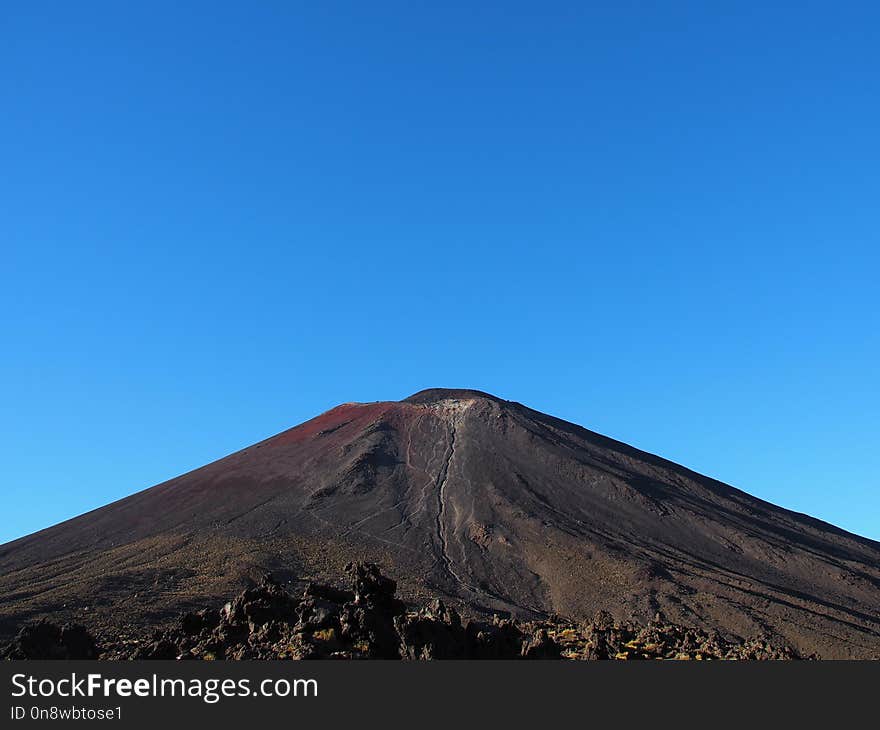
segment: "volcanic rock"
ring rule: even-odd
[[[97,659],[100,653],[94,638],[83,626],[76,624],[66,624],[62,626],[43,620],[23,626],[13,640],[4,647],[0,648],[0,658],[7,659],[52,660],[84,660]]]
[[[393,581],[386,580],[376,565],[351,565],[348,572],[362,600],[346,600],[355,594],[331,585],[310,584],[301,600],[293,598],[278,583],[267,577],[259,587],[244,590],[220,611],[208,608],[182,615],[175,628],[158,630],[146,641],[109,637],[100,659],[354,659],[367,658],[431,660],[436,659],[697,659],[801,659],[795,650],[761,635],[744,642],[667,623],[659,617],[646,626],[617,622],[607,613],[599,613],[591,623],[582,626],[557,618],[543,622],[524,622],[496,617],[490,622],[470,620],[465,624],[455,610],[436,600],[416,611],[403,611],[393,592]],[[12,642],[0,648],[1,658],[85,658],[97,655],[93,638],[81,627],[60,628],[50,623],[27,624]],[[306,610],[306,606],[320,606],[322,619],[315,621],[313,608]],[[265,612],[267,602],[277,607],[270,617]],[[364,582],[380,590],[364,592]],[[319,596],[335,596],[340,602]],[[244,617],[260,615],[257,621]]]

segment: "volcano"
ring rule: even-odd
[[[438,597],[473,615],[506,614],[521,618],[560,616],[579,621],[602,609],[619,618],[647,621],[659,613],[671,621],[736,637],[772,634],[803,652],[830,658],[880,657],[880,544],[768,503],[708,477],[567,422],[475,390],[430,389],[398,402],[346,403],[293,428],[201,468],[94,511],[0,547],[0,629],[9,634],[20,622],[44,616],[78,621],[105,631],[135,631],[227,595],[267,571],[287,582],[336,577],[350,560],[374,561],[399,582],[401,597],[412,602]]]

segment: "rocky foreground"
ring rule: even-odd
[[[418,611],[409,611],[395,595],[397,585],[373,564],[349,564],[350,590],[310,582],[301,597],[292,595],[268,575],[260,585],[246,589],[220,609],[209,608],[181,616],[175,628],[160,630],[148,639],[110,638],[99,642],[81,625],[58,626],[45,621],[24,626],[13,640],[0,648],[0,657],[7,659],[200,659],[204,660],[275,659],[523,659],[628,660],[651,659],[704,660],[801,659],[794,650],[762,638],[734,643],[717,635],[666,623],[659,615],[647,626],[616,622],[608,613],[600,613],[590,622],[578,624],[557,620],[522,623],[497,617],[490,621],[463,621],[457,612],[437,600]]]

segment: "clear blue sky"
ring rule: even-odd
[[[880,265],[880,11],[874,2],[569,2],[50,3],[5,1],[0,12],[0,244],[1,542],[25,534],[197,467],[344,401],[397,399],[428,386],[473,387],[514,399],[675,460],[774,502],[880,540],[880,430],[878,284]]]

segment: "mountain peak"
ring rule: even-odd
[[[431,404],[447,400],[476,400],[480,399],[498,402],[505,402],[504,400],[496,396],[478,390],[472,389],[431,388],[420,391],[402,400],[402,402],[413,404]]]

